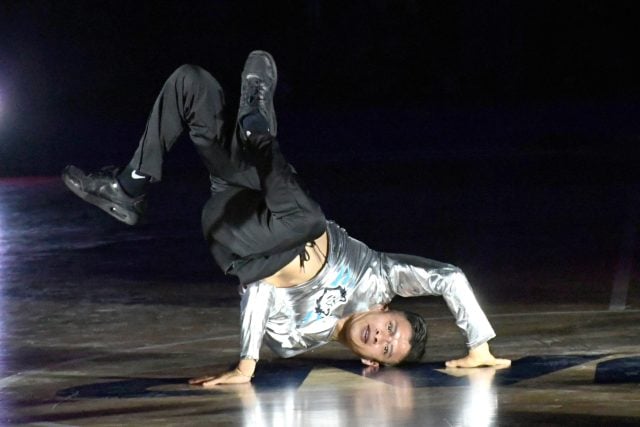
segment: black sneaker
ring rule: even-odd
[[[66,186],[74,193],[85,201],[98,207],[118,220],[129,225],[135,225],[144,213],[146,206],[146,195],[131,197],[125,193],[116,178],[118,170],[114,167],[106,167],[95,173],[85,174],[82,170],[70,164],[62,171],[62,178]]]
[[[277,124],[273,101],[277,80],[277,70],[274,58],[266,51],[253,51],[248,56],[242,73],[240,105],[237,117],[242,137],[247,139],[253,134],[267,134],[275,137],[277,133]]]

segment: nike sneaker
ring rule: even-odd
[[[245,63],[241,76],[241,94],[238,115],[238,121],[242,138],[247,139],[255,134],[277,136],[277,124],[273,101],[277,80],[277,68],[273,58],[268,52],[256,50],[250,53]]]
[[[132,197],[125,193],[117,179],[118,169],[114,167],[106,167],[97,172],[86,174],[81,170],[73,165],[69,165],[62,171],[62,179],[66,186],[75,194],[85,201],[101,209],[116,219],[129,225],[135,225],[144,214],[146,207],[146,195]]]

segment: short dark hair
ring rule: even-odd
[[[408,311],[401,311],[411,325],[412,333],[410,344],[411,347],[409,353],[398,363],[400,364],[408,362],[419,362],[425,354],[426,345],[428,338],[427,327],[426,322],[421,315]]]

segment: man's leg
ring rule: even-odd
[[[224,175],[229,172],[229,155],[227,150],[224,129],[226,121],[225,103],[223,90],[215,78],[204,69],[193,65],[182,65],[166,81],[154,105],[138,147],[128,166],[140,174],[148,176],[154,181],[160,181],[162,177],[162,169],[164,154],[169,151],[187,126],[189,135],[210,173]]]
[[[303,189],[296,173],[280,152],[278,142],[274,137],[276,126],[273,97],[277,76],[274,59],[266,52],[256,51],[249,55],[242,74],[242,92],[237,126],[231,142],[231,157],[234,163],[243,165],[237,175],[229,180],[212,179],[212,197],[203,210],[203,229],[214,257],[224,271],[238,276],[244,284],[273,274],[304,250],[305,243],[313,240],[325,232],[326,224],[324,215],[318,204]]]
[[[236,275],[242,283],[249,283],[274,274],[297,256],[304,252],[305,244],[318,238],[326,229],[326,220],[320,207],[307,193],[296,174],[279,151],[278,143],[273,137],[264,137],[261,154],[254,160],[254,167],[241,173],[255,172],[260,188],[256,189],[235,185],[216,177],[212,177],[212,196],[203,209],[202,219],[203,231],[211,252],[218,264],[225,273]]]
[[[182,65],[166,81],[155,103],[148,120],[147,125],[134,156],[125,168],[118,170],[105,170],[88,175],[74,166],[68,166],[63,172],[62,176],[65,183],[74,193],[86,201],[97,206],[117,219],[131,225],[137,223],[145,208],[146,182],[161,181],[163,158],[187,126],[190,136],[210,173],[224,176],[233,174],[234,168],[231,163],[225,139],[224,94],[218,82],[207,72],[199,67],[191,65]]]

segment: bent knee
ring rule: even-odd
[[[322,210],[319,205],[315,201],[312,200],[304,207],[305,213],[303,218],[302,225],[310,236],[318,236],[322,234],[326,229],[326,219],[324,214]]]
[[[280,219],[286,223],[289,230],[306,241],[317,238],[326,231],[326,220],[322,210],[318,207],[305,206],[294,215],[289,215]]]
[[[183,80],[186,84],[195,85],[202,83],[213,84],[219,88],[219,84],[215,78],[206,70],[198,65],[190,64],[183,64],[176,69],[172,74],[172,77],[178,80]]]
[[[197,65],[191,64],[184,64],[175,69],[174,74],[178,75],[182,77],[192,77],[200,75],[203,72],[207,72],[203,68]]]
[[[312,215],[310,215],[307,221],[307,225],[310,235],[318,237],[319,236],[326,231],[326,219],[322,211],[319,209]]]

